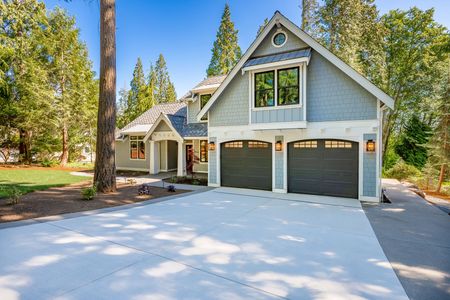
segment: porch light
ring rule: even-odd
[[[375,152],[375,141],[373,140],[367,140],[366,145],[366,151],[369,152]]]
[[[213,141],[209,142],[209,151],[215,151],[215,142],[211,142]]]
[[[275,150],[278,151],[282,151],[282,147],[283,149],[282,145],[283,145],[281,141],[277,141],[275,145]]]

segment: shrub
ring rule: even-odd
[[[173,183],[177,183],[178,181],[178,177],[177,176],[173,176],[170,178],[170,182]]]
[[[0,187],[4,192],[5,190],[7,200],[6,204],[10,205],[14,205],[19,203],[20,198],[23,194],[23,191],[19,189],[20,188],[15,185],[10,185],[6,186]]]
[[[58,165],[58,161],[54,160],[52,160],[45,158],[47,159],[45,159],[41,162],[41,166],[46,167],[53,167],[57,165]]]
[[[83,200],[90,201],[88,200],[93,200],[97,193],[97,184],[93,184],[92,186],[85,188],[82,189],[81,192]]]
[[[191,183],[194,185],[200,185],[200,183],[201,183],[198,179],[194,178]]]
[[[445,195],[450,196],[450,186],[448,185],[442,185],[441,189],[441,193]]]
[[[385,177],[398,179],[399,181],[404,180],[413,177],[417,177],[421,175],[420,171],[415,167],[411,165],[409,165],[402,160],[400,159],[393,167],[385,172]]]

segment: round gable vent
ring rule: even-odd
[[[285,44],[287,40],[287,36],[285,32],[283,31],[278,31],[273,35],[272,40],[272,42],[273,46],[277,47],[281,47]]]

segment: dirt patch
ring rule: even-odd
[[[7,199],[0,199],[0,223],[22,220],[40,217],[57,215],[69,213],[93,210],[103,208],[123,205],[184,193],[189,191],[177,189],[175,192],[168,192],[167,189],[156,187],[150,187],[151,195],[138,195],[138,191],[139,185],[118,184],[117,192],[108,194],[98,194],[93,200],[89,201],[82,200],[81,193],[81,189],[90,185],[89,181],[75,184],[69,186],[52,188],[42,191],[33,192],[26,195],[22,196],[19,203],[15,205],[6,205]]]
[[[438,193],[434,191],[430,190],[424,190],[424,192],[428,195],[445,200],[450,202],[450,196],[442,194],[443,193]]]
[[[206,186],[208,185],[208,181],[206,178],[202,178],[194,177],[195,178],[184,176],[176,176],[172,177],[163,179],[164,182],[169,183],[186,184],[193,185]]]

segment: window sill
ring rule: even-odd
[[[286,109],[297,108],[301,108],[302,106],[301,102],[300,104],[284,105],[273,106],[263,107],[252,107],[252,111],[256,111],[273,110]]]

